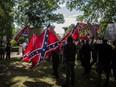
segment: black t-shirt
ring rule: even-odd
[[[112,55],[113,51],[112,47],[108,44],[98,44],[96,47],[97,52],[98,50],[98,63],[105,64],[110,64],[110,63],[112,59]]]
[[[64,56],[66,60],[66,62],[74,62],[75,60],[76,50],[77,52],[76,45],[73,43],[69,43],[65,45],[64,48],[64,53],[63,51],[64,55]]]
[[[82,51],[82,56],[88,58],[86,57],[90,58],[91,46],[89,44],[85,44],[82,46],[81,53]]]
[[[58,52],[57,54],[54,50],[52,53],[52,62],[55,63],[59,63],[59,57]]]

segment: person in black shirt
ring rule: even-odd
[[[69,85],[70,79],[71,81],[71,85],[74,86],[75,84],[75,77],[74,79],[75,75],[74,67],[75,63],[75,56],[77,52],[75,51],[77,51],[76,46],[73,42],[73,41],[72,37],[69,36],[67,40],[67,44],[64,46],[64,50],[63,53],[64,57],[66,60],[65,59],[66,63],[66,83],[62,86],[64,87],[68,87]]]
[[[5,48],[4,41],[2,39],[0,42],[0,58],[3,59],[4,59]]]
[[[90,53],[91,51],[91,47],[88,40],[86,40],[86,43],[82,46],[81,51],[81,56],[82,54],[81,60],[81,64],[84,68],[84,74],[86,74],[90,73],[90,61],[91,57]]]
[[[6,47],[6,59],[10,59],[11,48],[11,44],[9,40],[8,41]]]
[[[98,53],[98,55],[97,59],[98,57],[97,61],[97,65],[96,69],[98,76],[98,80],[97,80],[98,82],[97,86],[100,87],[101,87],[101,77],[102,71],[104,71],[106,76],[106,80],[104,84],[103,83],[103,87],[108,87],[109,80],[109,76],[111,71],[111,63],[113,50],[111,46],[108,44],[107,45],[107,40],[104,40],[103,38],[103,43],[102,44],[98,44],[96,48],[96,49]]]

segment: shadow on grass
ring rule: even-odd
[[[30,69],[26,68],[29,67],[29,63],[21,62],[21,59],[19,58],[11,58],[13,59],[8,59],[0,60],[0,87],[12,87],[12,86],[21,82],[23,84],[22,82],[24,82],[25,85],[28,85],[23,87],[52,87],[52,84],[47,83],[46,84],[44,80],[47,79],[49,80],[47,81],[53,80],[54,84],[55,83],[55,79],[54,78],[53,79],[51,75],[52,71],[52,66],[51,66],[52,64],[48,62],[41,63],[39,66],[33,69]],[[40,82],[40,80],[41,79],[44,81]],[[16,86],[19,87],[20,87],[20,85]],[[33,80],[32,82],[30,81]],[[25,79],[26,78],[28,79]]]
[[[21,62],[21,59],[19,58],[12,58],[10,59],[4,60],[0,60],[0,87],[21,87],[19,84],[20,84],[24,85],[22,87],[61,87],[61,86],[65,81],[66,77],[65,79],[65,73],[62,71],[64,71],[61,64],[60,64],[59,68],[59,72],[60,78],[56,79],[51,76],[52,70],[52,64],[48,62],[47,61],[42,63],[37,67],[33,69],[28,69],[27,66],[28,68],[30,64],[29,63]],[[91,73],[87,75],[83,75],[83,70],[79,62],[78,61],[75,67],[75,79],[76,87],[95,87],[96,85],[97,80],[97,76],[95,70],[95,68],[92,69]],[[116,87],[116,82],[113,80],[110,80],[110,87]],[[110,78],[112,79],[112,77]],[[16,86],[13,86],[14,85]]]
[[[34,77],[32,78],[37,77],[41,77],[42,75],[46,75],[47,76],[49,71],[49,68],[51,68],[51,65],[46,65],[48,66],[42,65],[41,65],[37,67],[34,69],[28,69],[27,67],[31,66],[30,65],[26,63],[22,62],[21,61],[21,60],[17,58],[12,58],[14,59],[2,60],[0,62],[0,73],[5,74],[9,72],[9,74],[12,74],[9,76],[17,76],[15,75],[21,76],[25,76]],[[45,74],[46,72],[47,74]]]
[[[22,84],[26,85],[28,87],[52,87],[54,85],[43,82],[35,82],[27,81]]]

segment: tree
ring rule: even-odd
[[[14,5],[14,1],[12,0],[7,0],[9,1],[5,0],[0,0],[0,34],[1,36],[6,35],[9,37],[11,37],[13,28],[13,20],[12,13]]]
[[[76,17],[79,19],[83,20],[87,22],[88,21],[92,23],[95,23],[96,22],[101,24],[101,31],[103,32],[106,27],[108,23],[116,22],[116,1],[114,0],[69,0],[71,1],[67,1],[67,8],[71,9],[69,10],[75,9],[81,11],[85,12],[84,13],[82,16]]]
[[[62,14],[55,14],[54,11],[58,9],[59,7],[60,9],[59,4],[59,3],[65,1],[63,0],[14,0],[16,1],[15,4],[15,13],[14,17],[15,21],[18,26],[33,25],[33,26],[42,27],[40,26],[45,25],[49,23],[49,22],[53,22],[62,23],[64,22],[64,18]]]

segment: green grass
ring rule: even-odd
[[[62,66],[60,63],[59,70],[60,78],[56,79],[51,76],[52,70],[53,72],[52,67],[52,63],[51,63],[47,61],[45,61],[40,64],[36,68],[32,69],[28,69],[28,68],[30,64],[30,63],[21,62],[21,59],[19,58],[11,58],[13,59],[4,60],[0,60],[0,87],[61,87],[61,83],[62,85],[65,81],[65,72],[64,74]],[[75,68],[75,72],[76,76],[75,74],[76,81],[75,79],[76,85],[76,87],[95,87],[96,85],[97,78],[95,70],[95,68],[94,66],[90,74],[91,75],[82,75],[83,71],[83,69],[80,65],[80,62],[76,62]],[[113,77],[112,76],[111,74],[110,83],[110,87],[116,87],[116,84]],[[104,75],[103,76],[104,78]]]

